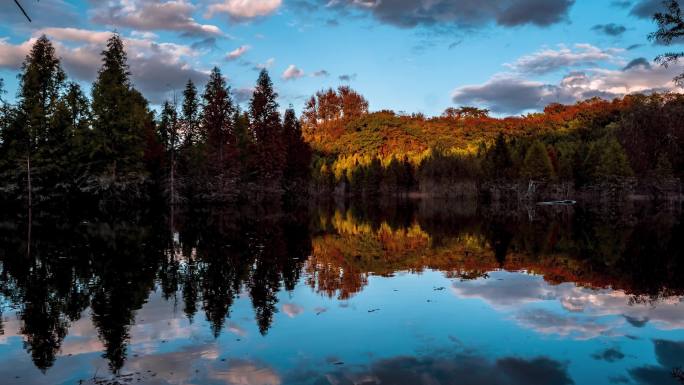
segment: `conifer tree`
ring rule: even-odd
[[[197,89],[192,80],[188,80],[188,81],[183,92],[183,103],[181,111],[181,116],[183,136],[183,146],[188,147],[202,140],[199,129],[200,119],[200,109]]]
[[[107,42],[106,48],[102,53],[102,65],[92,89],[93,130],[95,137],[95,146],[93,164],[94,174],[87,189],[109,190],[113,187],[119,190],[135,190],[138,195],[146,176],[143,161],[146,148],[146,133],[153,125],[153,117],[146,100],[139,92],[132,87],[126,53],[124,49],[124,42],[118,34],[114,34]]]
[[[212,200],[226,200],[233,192],[239,171],[235,166],[236,154],[236,142],[234,133],[233,118],[235,108],[230,95],[230,91],[219,69],[215,67],[212,71],[203,96],[203,110],[201,127],[207,137],[207,153],[209,185],[209,192]]]
[[[634,174],[628,160],[623,147],[615,137],[607,140],[601,157],[600,162],[595,171],[595,177],[600,180],[605,179],[613,181],[618,181],[633,176]]]
[[[202,128],[206,133],[210,154],[218,163],[225,167],[224,162],[228,160],[230,155],[230,147],[235,145],[232,118],[235,110],[228,86],[218,67],[214,67],[211,73],[203,95],[204,100],[202,122]]]
[[[527,178],[534,180],[549,180],[554,178],[554,172],[552,164],[549,158],[547,150],[544,144],[537,140],[536,139],[528,149],[525,156],[522,168],[522,174]]]
[[[494,179],[505,179],[510,177],[511,171],[513,164],[511,153],[508,145],[504,137],[503,133],[500,132],[496,138],[494,146],[487,155],[486,164],[489,175]]]
[[[57,141],[59,134],[53,130],[50,124],[56,110],[66,77],[51,43],[44,34],[37,39],[24,62],[19,80],[18,104],[15,127],[16,131],[11,134],[9,146],[13,147],[11,156],[15,163],[15,167],[23,164],[26,177],[26,189],[29,205],[32,205],[32,191],[35,186],[33,172],[40,178],[45,166],[50,164],[49,159],[44,158],[49,150],[48,143]]]
[[[310,146],[304,140],[302,136],[301,124],[297,118],[294,109],[288,108],[285,113],[283,123],[283,133],[286,150],[286,159],[284,173],[284,181],[286,189],[297,189],[301,191],[305,187],[305,183],[309,180],[310,172],[310,166],[312,154]]]
[[[77,83],[69,82],[66,86],[66,91],[59,99],[55,113],[50,123],[54,134],[48,142],[47,155],[55,171],[52,174],[52,186],[62,189],[61,193],[66,193],[74,187],[85,175],[88,165],[88,159],[90,152],[90,109],[88,100]]]
[[[255,160],[257,168],[259,183],[264,189],[280,188],[286,155],[284,147],[282,129],[278,109],[277,96],[268,72],[264,69],[260,72],[250,104],[250,119],[251,129],[255,142]]]

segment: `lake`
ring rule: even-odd
[[[67,214],[32,212],[30,225],[26,214],[5,215],[0,225],[0,383],[5,384],[232,384],[237,385],[324,384],[492,384],[496,385],[563,384],[680,384],[673,374],[684,362],[684,216],[672,205],[492,207],[460,202],[427,200],[364,204],[327,203],[299,209],[253,208],[176,209],[174,213]]]

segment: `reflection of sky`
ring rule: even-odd
[[[394,277],[370,277],[368,286],[352,299],[341,301],[316,294],[305,284],[299,284],[292,293],[279,293],[278,312],[267,335],[259,335],[249,297],[243,294],[235,303],[221,336],[215,340],[201,312],[191,325],[173,299],[167,302],[156,292],[136,315],[136,324],[131,327],[128,359],[122,373],[132,373],[145,384],[233,384],[244,385],[394,383],[451,384],[566,384],[599,384],[619,383],[666,384],[672,380],[668,372],[676,362],[684,363],[684,321],[684,309],[678,297],[655,304],[633,303],[625,293],[606,289],[596,290],[568,284],[550,285],[540,277],[521,273],[493,272],[488,278],[469,281],[448,280],[442,273],[429,271],[422,274],[397,273]],[[107,364],[101,357],[102,345],[86,311],[80,320],[72,324],[55,365],[44,374],[34,367],[18,333],[21,326],[14,314],[5,313],[4,334],[0,340],[0,378],[3,384],[71,384],[107,373]]]

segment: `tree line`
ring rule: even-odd
[[[372,112],[362,111],[353,118],[327,113],[330,104],[335,90],[315,94],[316,102],[310,102],[302,117],[304,137],[315,150],[312,170],[314,190],[322,194],[336,193],[372,197],[377,195],[420,193],[431,195],[477,196],[494,187],[515,186],[519,189],[527,188],[531,182],[560,191],[567,197],[587,192],[622,191],[664,196],[680,193],[680,181],[684,174],[684,127],[680,124],[684,117],[684,95],[677,94],[630,95],[610,101],[595,98],[571,105],[551,104],[541,112],[518,117],[496,118],[489,116],[489,111],[472,107],[448,108],[442,116],[429,118],[419,114],[408,115],[387,111]]]
[[[182,93],[182,99],[165,101],[158,116],[131,81],[124,42],[117,33],[108,40],[102,55],[102,65],[92,86],[92,94],[89,99],[76,82],[68,81],[52,44],[45,35],[37,39],[21,68],[16,103],[12,104],[3,99],[0,117],[0,195],[7,201],[25,201],[29,204],[64,199],[102,203],[140,201],[163,197],[171,203],[226,202],[242,198],[260,199],[267,195],[294,196],[306,191],[311,150],[302,138],[299,120],[291,107],[281,118],[276,93],[267,71],[261,71],[247,110],[243,112],[233,98],[230,88],[218,67],[213,68],[202,94],[190,80]]]

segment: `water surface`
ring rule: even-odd
[[[360,206],[329,205],[293,210],[257,209],[214,209],[160,214],[91,215],[74,218],[44,213],[32,213],[30,240],[26,216],[9,216],[0,225],[0,377],[2,384],[222,384],[249,385],[310,384],[678,384],[671,371],[684,365],[684,228],[679,211],[671,207],[574,208],[570,207],[496,208],[444,201]]]

